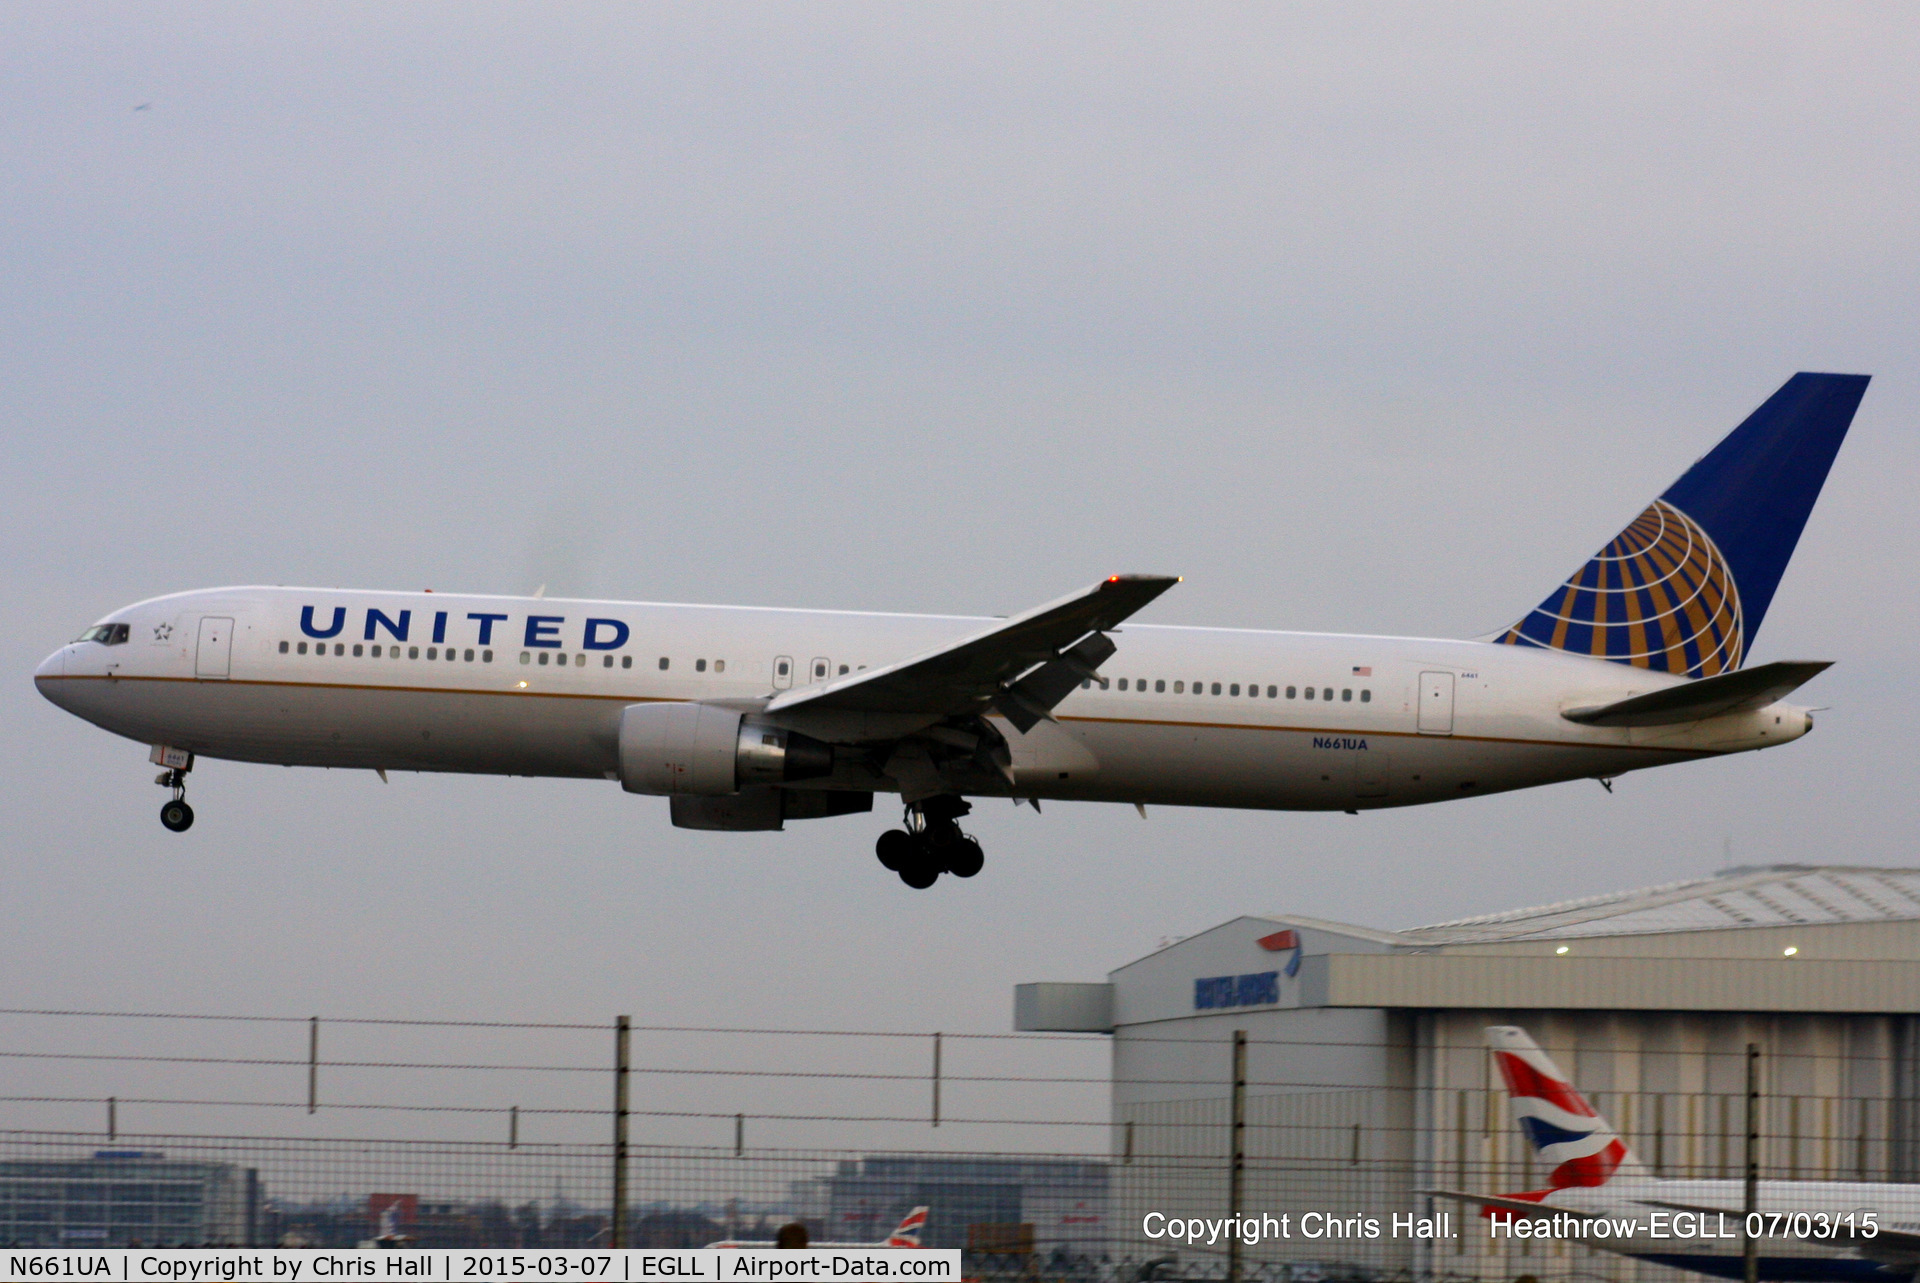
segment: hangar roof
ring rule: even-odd
[[[1397,933],[1410,945],[1441,945],[1770,927],[1920,920],[1920,869],[1782,864],[1728,869],[1709,877],[1445,922]]]

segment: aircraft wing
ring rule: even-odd
[[[1767,706],[1789,694],[1830,666],[1832,661],[1781,661],[1700,679],[1604,705],[1565,710],[1561,716],[1579,724],[1616,727],[1640,727],[1679,724]]]
[[[939,717],[999,711],[1023,733],[1039,721],[1117,649],[1105,634],[1178,582],[1177,576],[1115,575],[1091,587],[1007,619],[959,641],[889,665],[782,694],[765,706],[768,713],[807,711],[928,715]]]
[[[1440,1189],[1430,1189],[1417,1192],[1429,1195],[1523,1214],[1533,1218],[1546,1219],[1556,1215],[1593,1219],[1603,1218],[1607,1213],[1570,1208],[1506,1196],[1476,1194]]]

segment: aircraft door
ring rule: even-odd
[[[224,679],[229,677],[233,624],[233,619],[228,617],[204,617],[200,620],[196,658],[196,677]]]
[[[794,675],[794,664],[792,658],[787,656],[777,656],[773,662],[773,685],[775,689],[783,690],[792,688]]]
[[[1424,734],[1450,735],[1453,731],[1455,680],[1454,674],[1445,672],[1422,672],[1419,679],[1418,730]]]

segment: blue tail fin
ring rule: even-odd
[[[1552,648],[1695,678],[1740,668],[1869,382],[1869,375],[1798,373],[1538,607],[1496,639],[1502,643]]]

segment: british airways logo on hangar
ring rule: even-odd
[[[408,641],[414,628],[413,610],[399,609],[391,616],[379,608],[366,608],[362,614],[362,641],[374,641],[382,632],[395,641]],[[620,619],[590,618],[584,621],[580,644],[582,650],[605,651],[621,649],[630,640],[630,627]],[[564,616],[527,615],[521,645],[530,648],[561,648],[565,643],[559,632],[568,619]],[[346,628],[349,612],[345,606],[334,606],[325,622],[316,617],[316,607],[307,604],[301,608],[300,625],[303,635],[320,640],[339,637]],[[477,634],[474,643],[482,646],[510,644],[504,639],[496,641],[493,630],[510,619],[507,613],[469,612],[457,627],[473,626]],[[437,644],[447,642],[450,611],[437,611],[432,614],[430,641]]]
[[[1284,952],[1289,955],[1284,967],[1284,974],[1289,978],[1295,977],[1299,970],[1302,954],[1302,947],[1298,932],[1293,929],[1286,929],[1260,938],[1257,942],[1262,948],[1270,952]]]
[[[1288,957],[1281,970],[1235,975],[1199,978],[1195,980],[1194,1004],[1195,1010],[1213,1010],[1278,1004],[1281,1000],[1279,985],[1281,977],[1294,978],[1299,971],[1302,949],[1298,931],[1285,929],[1258,939],[1257,943],[1268,952],[1286,953]]]

